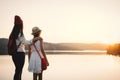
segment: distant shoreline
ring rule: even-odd
[[[45,50],[46,54],[50,55],[49,54],[51,55],[54,54],[58,55],[56,54],[69,54],[72,55],[70,54],[74,55],[79,54],[77,55],[90,54],[106,54],[108,52],[105,50]],[[7,54],[1,54],[4,55],[9,55]],[[27,55],[27,50],[26,53]]]
[[[66,52],[64,53],[68,52],[70,53],[73,52],[78,52],[82,50],[82,51],[85,50],[97,50],[101,51],[102,50],[106,50],[108,46],[107,44],[97,43],[54,43],[44,42],[44,50],[48,51],[52,51],[52,53],[55,52],[60,52],[58,51],[62,52]],[[0,38],[0,55],[8,55],[6,54],[7,52],[7,47],[8,39],[2,38]],[[28,45],[25,46],[26,48],[27,51],[29,49],[28,46]]]

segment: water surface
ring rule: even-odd
[[[43,75],[44,80],[120,80],[120,57],[117,57],[109,55],[104,54],[100,55],[96,54],[92,55],[91,54],[81,55],[70,55],[66,54],[58,55],[49,55],[51,54],[47,55],[50,65],[46,71],[44,71],[44,77]],[[12,80],[13,78],[14,70],[14,66],[12,60],[10,56],[0,56],[0,80]],[[26,60],[23,71],[22,80],[32,80],[32,73],[28,72],[27,67],[28,69],[28,63],[27,54],[26,56]]]

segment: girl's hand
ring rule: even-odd
[[[46,65],[49,66],[49,63]]]
[[[47,66],[49,66],[49,63],[47,61]]]

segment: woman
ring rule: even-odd
[[[15,69],[14,80],[21,80],[22,71],[25,61],[25,43],[27,43],[24,36],[23,31],[23,22],[21,18],[17,15],[14,17],[14,26],[12,31],[10,35],[10,37],[11,35],[13,39],[14,38],[16,42],[16,44],[18,48],[17,47],[17,52],[16,53],[12,55],[12,59],[14,63],[15,67]]]
[[[36,39],[36,40],[33,44],[29,46],[29,50],[28,55],[29,63],[28,70],[31,72],[33,72],[33,80],[37,80],[37,76],[39,79],[40,80],[42,80],[42,76],[43,70],[41,64],[41,59],[40,52],[41,54],[45,59],[47,63],[46,65],[48,66],[49,64],[46,56],[43,48],[43,39],[40,37],[41,31],[38,27],[34,27],[32,30],[32,35],[35,37],[33,39],[37,38]],[[38,37],[38,41],[37,39]]]

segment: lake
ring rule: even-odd
[[[87,52],[80,52],[78,56],[78,51],[76,56],[76,54],[68,55],[70,54],[66,54],[65,55],[63,51],[62,53],[64,54],[58,54],[59,55],[51,54],[47,54],[47,55],[50,65],[46,71],[44,71],[43,78],[43,80],[120,80],[120,57],[110,55],[106,55],[105,52],[93,52],[94,54]],[[14,70],[14,65],[10,56],[5,55],[1,55],[0,58],[0,80],[13,80]],[[22,80],[32,80],[32,73],[28,72],[27,67],[28,69],[28,59],[26,54],[26,61],[24,67],[22,76]]]

